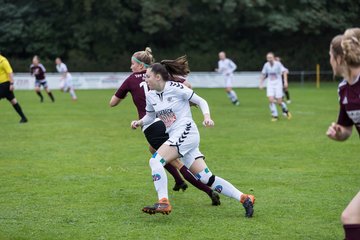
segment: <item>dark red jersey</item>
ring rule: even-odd
[[[337,123],[343,126],[351,126],[355,125],[356,128],[360,136],[360,76],[354,84],[350,85],[345,80],[340,83],[338,88],[340,108],[338,119]]]
[[[41,63],[36,66],[32,64],[30,66],[30,71],[31,75],[35,76],[35,79],[38,80],[44,80],[45,78],[45,74],[46,70],[44,66]]]
[[[148,86],[144,80],[146,71],[141,71],[143,72],[135,73],[131,74],[124,82],[120,87],[115,94],[115,96],[121,99],[125,98],[128,92],[132,95],[133,101],[137,109],[139,119],[140,119],[146,115],[146,109],[145,111],[146,103],[146,98],[145,94],[149,91]],[[180,76],[176,76],[176,81],[183,82],[186,80],[185,78]]]
[[[132,98],[138,112],[139,119],[140,119],[147,114],[145,109],[146,105],[146,101],[145,92],[149,91],[148,90],[148,87],[144,79],[146,71],[142,71],[144,72],[135,73],[131,74],[123,83],[117,91],[116,90],[115,96],[121,99],[125,98],[128,92],[132,95]]]

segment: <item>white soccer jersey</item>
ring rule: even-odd
[[[231,60],[227,58],[223,59],[225,60],[219,60],[218,63],[218,72],[224,75],[228,75],[233,74],[237,67],[235,63]]]
[[[158,92],[154,90],[149,91],[146,97],[146,112],[155,112],[157,118],[159,118],[165,123],[168,133],[180,126],[182,126],[188,123],[193,121],[191,112],[189,102],[194,94],[193,90],[189,89],[184,85],[178,82],[168,81],[165,85],[163,92]]]
[[[59,63],[61,64],[57,64],[56,67],[56,68],[59,73],[66,73],[66,78],[71,78],[71,75],[68,71],[67,66],[63,63]]]
[[[280,62],[276,61],[275,60],[272,66],[270,66],[272,65],[268,62],[265,63],[263,67],[262,72],[263,75],[267,75],[268,83],[267,81],[268,86],[271,85],[278,85],[282,84],[282,74],[287,71],[288,71]]]

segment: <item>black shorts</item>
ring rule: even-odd
[[[166,132],[166,128],[165,124],[161,121],[157,121],[150,125],[144,132],[146,138],[148,142],[153,148],[157,150],[161,145],[169,139],[169,135]]]
[[[1,83],[0,86],[0,99],[5,98],[10,101],[14,99],[15,97],[13,91],[10,91],[10,83],[8,80],[7,82]]]

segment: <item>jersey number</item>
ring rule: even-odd
[[[138,85],[141,87],[143,87],[145,95],[149,92],[148,86],[146,82],[142,82]]]

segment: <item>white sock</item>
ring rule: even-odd
[[[167,198],[168,200],[168,182],[166,173],[163,166],[166,164],[165,160],[156,152],[152,157],[149,162],[152,171],[152,175],[154,183],[155,188],[158,194],[158,199]]]
[[[241,196],[243,193],[241,192],[232,185],[232,184],[225,180],[217,176],[215,176],[215,180],[211,187],[211,189],[212,189],[224,195],[232,198],[238,200],[236,201],[240,201]]]
[[[234,102],[238,100],[237,95],[235,92],[236,91],[231,90],[231,91],[227,93],[228,96],[232,102]]]
[[[70,88],[70,91],[69,91],[72,98],[73,99],[77,99],[77,97],[73,88]]]
[[[278,112],[276,106],[276,104],[274,103],[270,103],[269,106],[271,113],[272,116],[274,117],[278,117]]]
[[[288,111],[287,106],[285,102],[282,102],[281,105],[283,112],[287,112]]]

